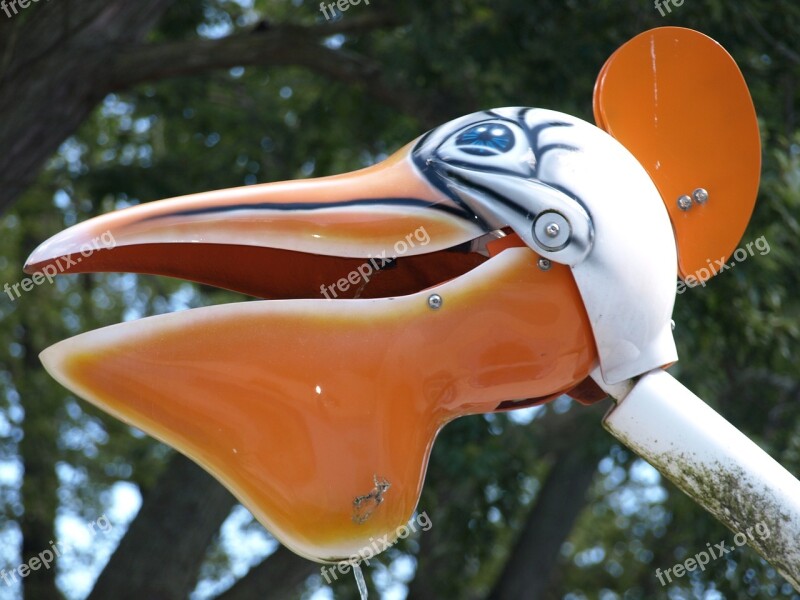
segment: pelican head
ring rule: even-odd
[[[596,387],[619,383],[678,360],[670,322],[677,278],[710,253],[683,239],[682,228],[719,217],[721,178],[690,170],[676,184],[708,187],[710,200],[691,215],[674,214],[674,198],[659,169],[671,160],[661,151],[658,166],[637,145],[637,134],[622,140],[581,119],[546,109],[510,107],[472,113],[430,131],[379,164],[351,173],[316,179],[247,186],[146,203],[90,219],[56,235],[32,252],[25,270],[44,273],[68,262],[67,273],[121,271],[166,275],[231,289],[262,299],[160,315],[84,333],[45,349],[41,359],[50,373],[74,393],[186,454],[219,479],[280,541],[299,554],[323,562],[361,555],[378,538],[393,539],[415,511],[434,438],[443,425],[460,416],[529,406],[568,393],[587,403],[605,395]],[[712,117],[668,111],[667,93],[662,91],[658,124],[702,126]],[[610,130],[628,124],[601,106],[604,126]],[[93,240],[113,239],[113,246],[81,253]],[[714,141],[697,151],[717,152]]]

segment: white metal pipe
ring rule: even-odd
[[[769,536],[747,535],[747,542],[780,572],[800,592],[800,481],[730,423],[665,371],[657,370],[642,376],[634,386],[605,417],[604,426],[618,439],[648,461],[681,489],[709,511],[734,532],[743,534],[759,525],[769,531]]]

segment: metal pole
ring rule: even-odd
[[[604,425],[615,437],[642,457],[734,532],[743,534],[750,545],[800,592],[800,481],[730,423],[665,371],[657,370],[644,375],[631,388],[617,388],[619,403],[605,416]],[[758,524],[760,531],[769,531],[767,536],[751,535]]]

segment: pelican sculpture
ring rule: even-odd
[[[704,281],[703,267],[732,253],[750,218],[758,187],[761,151],[754,108],[742,76],[730,56],[714,41],[691,30],[669,27],[643,33],[616,52],[600,73],[595,95],[595,124],[546,109],[511,107],[476,112],[433,129],[379,164],[353,173],[308,180],[255,185],[147,203],[94,218],[61,232],[34,250],[25,268],[40,273],[61,258],[77,256],[82,244],[111,232],[115,247],[79,257],[69,272],[121,271],[167,275],[239,291],[265,300],[206,307],[115,325],[57,343],[41,354],[46,369],[72,392],[189,456],[216,477],[286,546],[309,559],[332,563],[356,555],[376,538],[392,536],[415,512],[436,432],[458,416],[524,408],[566,394],[588,404],[610,395],[618,401],[605,426],[733,528],[747,521],[777,523],[770,542],[756,540],[754,546],[798,586],[800,483],[662,370],[677,361],[671,321],[677,279]],[[714,477],[741,469],[742,490],[724,489]],[[691,428],[699,417],[705,429]]]

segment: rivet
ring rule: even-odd
[[[538,216],[533,224],[532,230],[534,241],[540,245],[545,251],[557,251],[567,246],[570,241],[571,235],[571,226],[568,220],[561,214],[554,211],[546,211]]]
[[[707,190],[703,188],[696,188],[693,193],[692,196],[695,202],[699,204],[704,204],[709,198],[709,194]]]
[[[540,258],[538,261],[538,267],[543,271],[547,271],[551,269],[552,264],[550,260],[544,258]]]
[[[435,310],[440,309],[443,303],[443,300],[441,296],[437,294],[434,294],[428,297],[428,304],[430,308]]]
[[[553,238],[557,237],[560,231],[560,226],[556,223],[553,222],[548,224],[545,228],[545,232],[548,237]]]
[[[692,206],[694,202],[691,196],[687,195],[683,195],[678,198],[677,203],[680,209],[684,211],[688,211]]]

